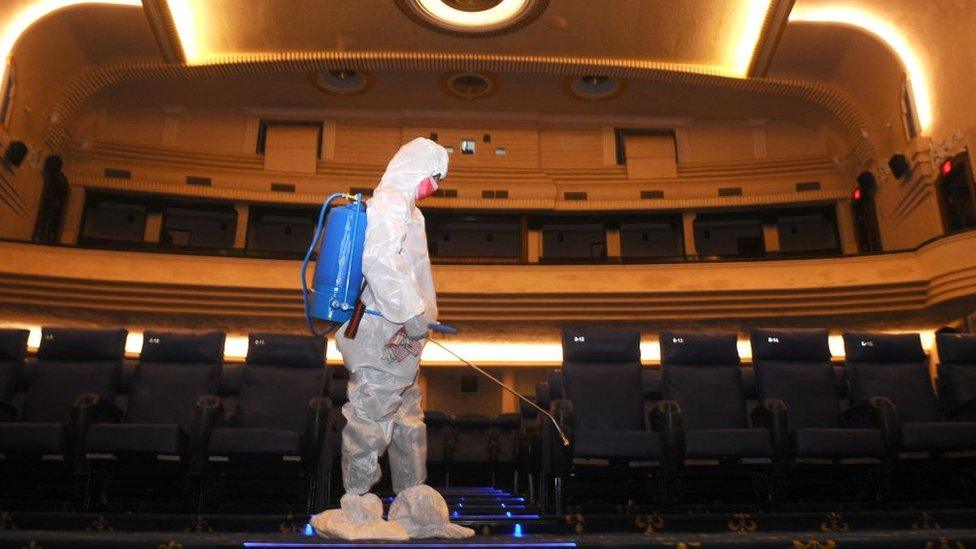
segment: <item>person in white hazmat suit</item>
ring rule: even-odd
[[[337,331],[337,346],[350,373],[348,400],[341,411],[348,422],[343,430],[341,460],[344,490],[339,509],[329,510],[312,517],[311,524],[321,536],[351,539],[463,538],[473,536],[474,530],[449,523],[448,507],[442,496],[426,484],[426,432],[417,381],[421,351],[426,341],[429,324],[437,320],[437,304],[426,240],[424,217],[415,203],[435,193],[439,181],[447,175],[448,155],[443,147],[426,138],[417,138],[403,145],[390,162],[367,207],[367,226],[363,255],[363,271],[367,285],[362,297],[366,310],[355,339],[344,337],[344,327]],[[395,500],[389,510],[389,521],[383,520],[381,500],[369,490],[380,479],[379,458],[388,448]]]

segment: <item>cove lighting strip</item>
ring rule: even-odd
[[[501,343],[453,341],[449,339],[441,339],[437,334],[433,335],[463,358],[475,364],[504,366],[509,364],[528,365],[559,365],[562,361],[561,343]],[[242,360],[247,357],[248,336],[227,334],[224,355],[227,360]],[[434,345],[426,345],[421,358],[425,365],[461,365],[459,361]],[[641,358],[644,363],[660,363],[660,346],[656,339],[641,341]],[[29,329],[28,348],[36,352],[41,340],[41,327],[36,325],[0,324],[2,328]],[[143,332],[129,331],[125,347],[126,355],[136,358],[142,350]],[[911,332],[920,334],[923,349],[930,353],[935,347],[935,332],[931,329],[896,332],[901,333]],[[828,340],[830,351],[835,358],[843,358],[845,353],[842,335],[830,335]],[[335,346],[334,339],[329,339],[326,355],[330,364],[341,364],[341,354]],[[736,344],[741,359],[751,359],[751,345],[749,339],[740,339]]]
[[[0,53],[4,62],[0,70],[0,83],[5,83],[10,57],[17,42],[23,33],[29,28],[43,18],[54,12],[64,8],[82,5],[110,5],[142,8],[141,0],[40,0],[29,3],[18,10],[9,18],[0,34]]]
[[[924,134],[930,129],[933,118],[933,111],[929,75],[921,57],[913,46],[905,32],[881,17],[862,8],[844,5],[805,7],[801,4],[795,7],[791,13],[789,21],[797,22],[845,25],[863,30],[879,39],[887,45],[899,59],[908,77],[921,130]]]

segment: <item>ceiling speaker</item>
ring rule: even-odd
[[[900,179],[910,172],[910,165],[905,155],[899,153],[891,156],[888,162],[888,165],[895,178]]]
[[[4,152],[4,158],[7,162],[16,167],[19,167],[28,153],[28,148],[24,142],[17,140],[18,141],[13,141],[8,144]]]

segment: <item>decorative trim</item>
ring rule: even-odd
[[[763,26],[746,75],[752,77],[763,77],[767,75],[784,30],[789,23],[789,15],[796,0],[772,0]]]
[[[168,63],[185,63],[186,61],[174,21],[166,0],[143,0],[143,8],[163,59]]]
[[[388,52],[291,52],[293,53],[241,55],[218,59],[215,65],[189,66],[153,62],[116,64],[91,69],[71,83],[50,108],[43,137],[44,142],[53,153],[62,150],[68,141],[67,123],[84,102],[100,90],[127,81],[142,81],[165,78],[184,79],[238,75],[272,75],[289,72],[307,72],[330,68],[354,67],[359,70],[487,71],[563,75],[594,73],[641,80],[717,87],[774,96],[792,97],[823,107],[844,124],[852,141],[857,162],[864,164],[877,157],[862,111],[853,99],[839,88],[827,83],[791,78],[766,78],[740,79],[723,76],[716,69],[644,60],[509,55]]]

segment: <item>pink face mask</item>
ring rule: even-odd
[[[422,180],[417,190],[416,199],[419,201],[431,196],[437,191],[438,187],[437,180],[433,177],[428,177]]]

